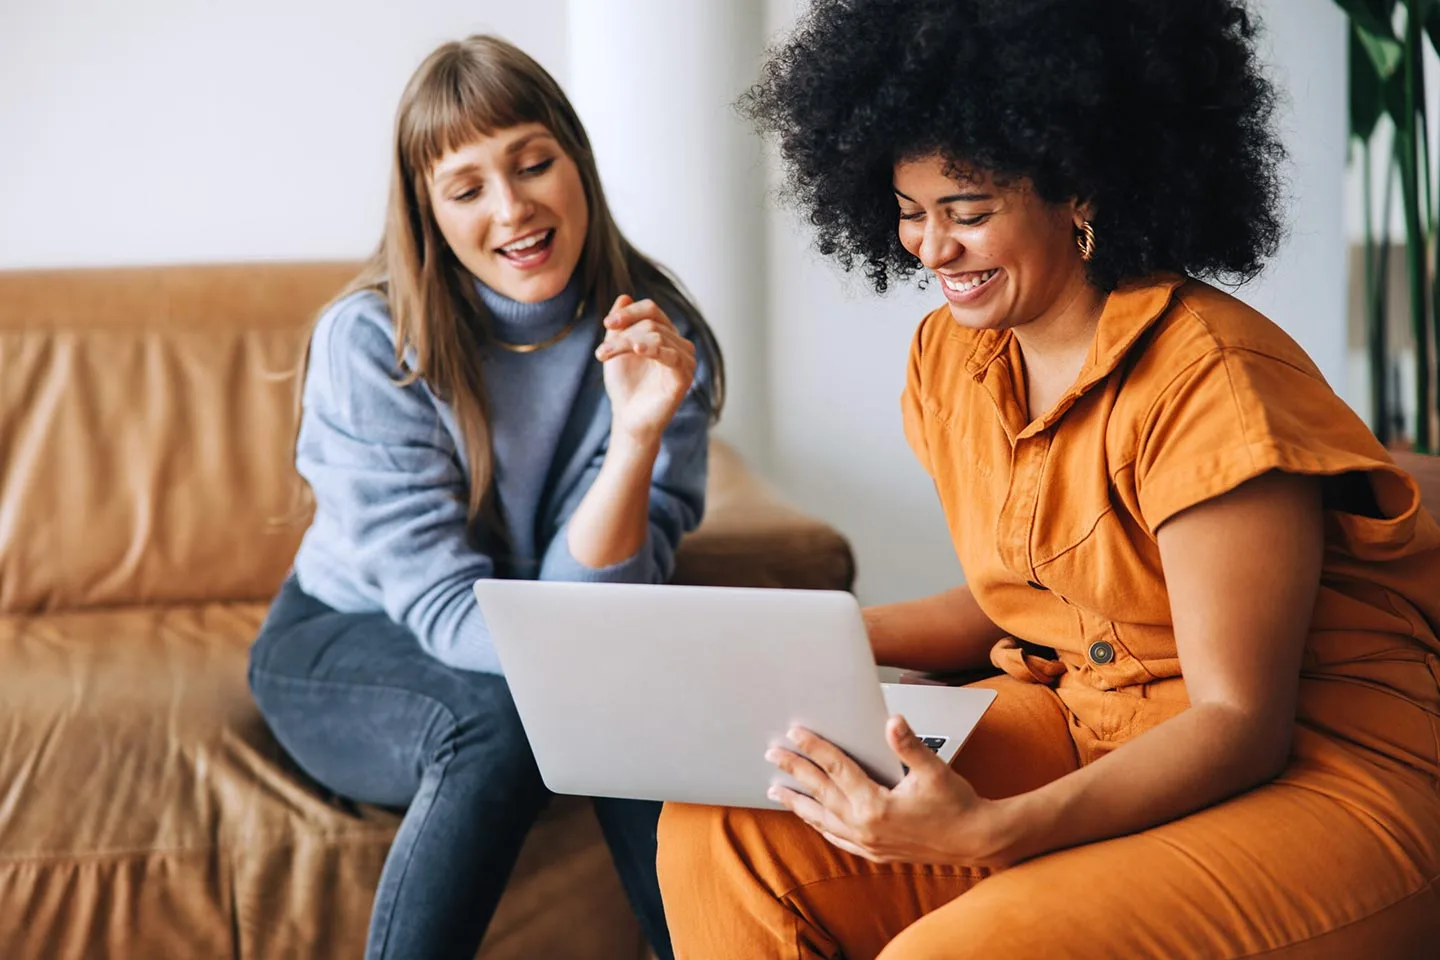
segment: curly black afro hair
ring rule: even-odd
[[[775,136],[787,169],[787,193],[818,230],[817,247],[850,270],[860,263],[878,292],[918,270],[918,262],[899,245],[892,172],[895,162],[940,153],[957,170],[986,171],[1002,183],[1027,179],[1048,202],[1090,201],[1098,241],[1088,278],[1102,290],[1161,269],[1238,284],[1255,276],[1282,238],[1279,168],[1285,153],[1271,125],[1276,98],[1253,49],[1256,25],[1243,0],[817,0],[787,41],[772,53],[759,83],[742,97],[739,108],[764,132]]]

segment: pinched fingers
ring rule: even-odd
[[[647,320],[623,330],[613,330],[608,332],[605,340],[596,351],[597,359],[603,361],[625,353],[631,353],[649,359],[653,359],[683,372],[693,375],[696,364],[696,351],[693,343],[671,328]]]
[[[656,324],[674,329],[674,325],[668,316],[654,300],[647,299],[636,301],[622,294],[616,301],[602,322],[607,330],[623,330],[645,321],[650,321]]]
[[[692,357],[695,355],[695,346],[691,341],[683,336],[672,325],[649,319],[645,319],[621,330],[608,330],[606,339],[613,342],[627,341],[636,346],[648,345],[657,346],[669,346]]]

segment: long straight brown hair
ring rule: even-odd
[[[724,403],[724,363],[717,341],[694,302],[666,269],[637,250],[621,233],[608,207],[588,136],[567,96],[547,71],[517,47],[495,36],[479,35],[441,45],[424,60],[406,86],[396,115],[392,169],[384,230],[379,246],[337,300],[361,290],[372,290],[386,298],[395,330],[398,387],[422,380],[436,396],[451,406],[468,455],[468,517],[472,533],[478,523],[494,524],[490,503],[494,461],[479,362],[493,338],[489,314],[475,291],[473,276],[463,267],[444,241],[432,209],[428,184],[433,167],[445,154],[501,129],[525,123],[542,123],[576,164],[587,199],[589,227],[578,266],[582,296],[591,309],[605,309],[620,295],[642,291],[668,311],[685,317],[711,371],[711,381],[705,396],[713,423]]]

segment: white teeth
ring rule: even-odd
[[[549,231],[544,231],[501,248],[502,253],[519,253],[532,248],[544,241],[549,235]]]
[[[979,286],[989,280],[998,272],[998,267],[978,274],[972,274],[965,280],[952,280],[944,276],[940,278],[946,287],[953,292],[961,293],[966,292]]]

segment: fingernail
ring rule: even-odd
[[[767,796],[770,800],[778,802],[779,800],[779,792],[776,788],[772,787],[767,790]]]
[[[764,756],[767,761],[774,763],[778,762],[780,758],[780,751],[773,748],[768,750],[767,750]]]

